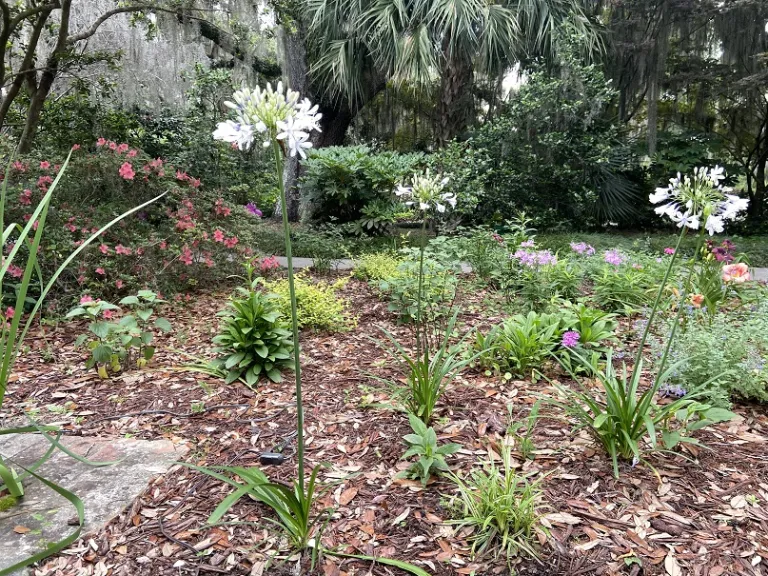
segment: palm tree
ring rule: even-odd
[[[449,141],[472,123],[474,112],[472,89],[475,73],[499,79],[514,63],[526,61],[538,56],[551,57],[556,53],[559,29],[567,29],[580,35],[588,52],[594,52],[602,47],[597,29],[583,10],[587,0],[308,0],[306,6],[312,55],[312,77],[317,87],[324,86],[332,98],[343,98],[358,105],[370,98],[371,86],[381,85],[381,78],[396,85],[404,83],[426,86],[440,81],[436,128],[437,139],[442,143]]]

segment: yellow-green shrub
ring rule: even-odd
[[[358,279],[368,281],[379,281],[396,276],[398,272],[399,259],[392,255],[387,253],[373,253],[360,256],[355,262],[355,268],[352,276]]]
[[[356,326],[356,320],[349,311],[347,301],[337,296],[336,292],[348,282],[349,278],[343,278],[333,283],[322,281],[315,283],[310,279],[300,274],[295,277],[296,298],[299,328],[307,327],[332,332],[349,330]],[[277,303],[284,315],[289,318],[291,314],[291,304],[289,294],[289,288],[287,279],[282,279],[271,282],[265,282],[265,288],[278,296]]]

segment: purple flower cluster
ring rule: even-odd
[[[605,262],[612,265],[617,266],[621,265],[625,260],[624,256],[617,250],[613,249],[614,250],[609,250],[605,252],[604,258]]]
[[[525,248],[529,248],[534,247],[535,243],[533,239],[531,239],[526,241],[525,241],[520,244],[520,247]]]
[[[727,264],[732,263],[734,259],[733,252],[735,248],[735,244],[726,238],[720,245],[716,245],[713,241],[707,240],[706,246],[708,251],[714,256],[717,261],[726,263]]]
[[[588,256],[594,255],[595,251],[594,247],[590,245],[583,242],[575,243],[571,241],[570,247],[573,251],[581,255],[585,254]]]
[[[534,251],[523,250],[521,249],[512,254],[511,258],[516,260],[521,264],[528,267],[532,267],[550,265],[555,265],[557,262],[557,257],[548,250]]]
[[[258,209],[258,208],[255,203],[251,202],[248,202],[245,207],[245,208],[248,212],[254,216],[261,218],[263,215],[262,211]]]
[[[561,345],[566,348],[572,348],[579,344],[580,338],[580,333],[577,331],[566,331],[563,335]]]

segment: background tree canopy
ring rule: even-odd
[[[291,192],[290,217],[322,222],[331,217],[334,198],[345,198],[344,218],[355,230],[381,231],[392,217],[391,203],[380,183],[396,180],[398,166],[431,167],[451,174],[453,190],[463,199],[463,221],[505,221],[522,209],[534,215],[536,225],[599,228],[610,223],[634,229],[651,225],[639,199],[673,173],[704,164],[727,166],[732,185],[751,198],[747,229],[765,228],[768,145],[768,5],[762,0],[478,0],[274,0],[251,3],[207,0],[116,1],[112,0],[0,0],[0,135],[22,154],[63,151],[75,144],[90,146],[100,137],[127,142],[154,157],[163,156],[199,175],[207,184],[267,204],[274,195],[271,177],[245,170],[246,155],[209,142],[209,134],[224,112],[223,102],[239,84],[283,80],[321,104],[324,130],[314,136],[314,147],[365,145],[366,167],[353,175],[327,168],[334,159],[354,157],[358,150],[319,153],[302,174],[297,162],[288,164],[284,176]]]

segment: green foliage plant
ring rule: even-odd
[[[249,289],[239,288],[238,294],[219,315],[223,319],[221,333],[212,340],[217,346],[217,350],[221,356],[214,362],[216,368],[226,370],[225,383],[231,383],[239,379],[250,387],[255,386],[261,377],[265,376],[274,382],[282,382],[282,371],[292,366],[294,346],[290,330],[277,301],[277,296]]]
[[[386,348],[396,361],[405,375],[407,382],[405,388],[399,381],[377,378],[387,384],[394,392],[395,396],[407,412],[421,419],[428,426],[432,419],[436,405],[448,385],[476,356],[464,358],[461,352],[461,344],[472,332],[468,332],[454,345],[451,341],[455,330],[458,312],[455,312],[449,321],[437,345],[431,348],[425,353],[414,355],[401,344],[392,333],[384,329],[382,331],[390,346]]]
[[[593,278],[593,299],[598,306],[609,311],[630,315],[639,309],[651,303],[652,296],[648,291],[653,289],[653,279],[643,270],[623,265],[619,267],[606,265]]]
[[[398,274],[397,270],[400,263],[400,259],[390,253],[382,252],[364,254],[355,260],[355,267],[352,275],[357,279],[377,283],[386,279],[393,278]]]
[[[134,212],[144,208],[160,198],[154,198],[122,214],[91,234],[65,258],[45,283],[38,261],[38,254],[53,194],[66,171],[69,161],[68,157],[24,226],[14,223],[6,224],[5,213],[7,202],[7,186],[12,163],[6,168],[0,190],[0,227],[4,247],[14,240],[12,247],[0,266],[0,293],[10,267],[19,261],[22,247],[26,249],[26,260],[19,267],[23,270],[16,294],[16,306],[7,312],[7,316],[0,329],[0,348],[2,355],[0,362],[0,409],[5,398],[8,382],[17,359],[20,355],[26,334],[37,316],[47,296],[64,270],[93,242],[109,228]],[[62,550],[77,540],[85,522],[84,508],[81,500],[74,494],[34,472],[58,449],[83,462],[93,465],[108,464],[90,462],[73,453],[58,442],[61,432],[54,426],[41,426],[34,423],[27,426],[0,429],[0,435],[32,433],[40,433],[52,446],[39,460],[19,474],[8,462],[0,459],[0,491],[7,491],[10,496],[18,500],[24,496],[23,479],[32,476],[71,503],[77,511],[77,529],[70,535],[48,546],[42,551],[6,568],[6,573],[12,573]],[[24,321],[24,306],[33,277],[40,283],[40,295]]]
[[[493,327],[485,334],[480,331],[476,331],[474,347],[479,365],[484,368],[500,372],[510,371],[520,376],[530,376],[533,370],[539,368],[548,360],[558,344],[563,331],[558,317],[553,314],[541,314],[531,311],[527,315],[517,314],[507,319],[500,324]]]
[[[529,476],[518,473],[515,469],[510,446],[504,443],[500,449],[501,467],[492,458],[481,468],[474,469],[465,477],[451,476],[456,485],[457,493],[452,502],[457,518],[450,522],[461,528],[470,528],[473,532],[471,538],[473,554],[480,556],[488,553],[509,558],[523,554],[537,559],[536,542],[536,531],[547,531],[541,524],[540,508],[543,494],[539,481],[531,481]]]
[[[307,328],[329,332],[336,332],[350,330],[356,325],[356,320],[350,311],[348,302],[336,293],[348,282],[348,276],[332,283],[322,280],[314,282],[309,278],[297,274],[294,279],[294,290],[296,301],[299,328]],[[291,297],[288,280],[284,279],[264,282],[264,288],[277,296],[277,303],[281,311],[287,316],[291,309]]]
[[[399,263],[394,274],[382,280],[379,284],[379,289],[390,296],[389,310],[395,313],[400,321],[405,323],[432,322],[446,315],[455,298],[458,282],[455,268],[432,258],[422,260],[405,260]]]
[[[418,460],[404,473],[405,477],[420,480],[425,487],[431,476],[450,471],[444,458],[461,450],[460,444],[452,443],[438,445],[436,433],[432,427],[428,427],[420,418],[413,414],[409,414],[409,422],[413,432],[404,436],[404,440],[407,444],[408,448],[401,458],[406,459],[417,456]]]
[[[76,348],[85,345],[91,354],[86,362],[86,368],[96,368],[100,377],[104,379],[109,378],[109,372],[117,373],[122,370],[124,364],[134,364],[140,368],[144,368],[153,357],[155,352],[153,328],[167,333],[172,330],[172,325],[167,319],[159,317],[152,320],[155,306],[164,302],[154,291],[142,290],[135,295],[127,296],[120,301],[121,305],[127,307],[131,312],[114,321],[108,320],[122,312],[120,307],[103,300],[94,300],[89,296],[83,297],[79,305],[68,312],[66,319],[85,317],[89,320],[88,332],[79,336],[75,342]]]

